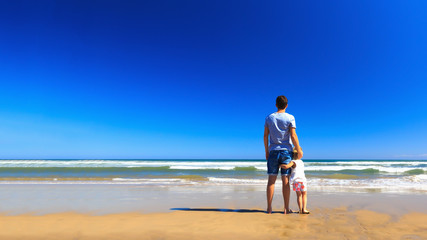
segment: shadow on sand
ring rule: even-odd
[[[257,209],[234,209],[216,208],[170,208],[170,210],[175,211],[196,211],[215,212],[229,212],[248,213],[267,213],[266,211]],[[281,211],[275,211],[271,212],[274,214],[276,213],[283,214],[283,212]]]

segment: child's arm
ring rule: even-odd
[[[295,163],[292,161],[288,164],[281,164],[280,167],[286,169],[288,169],[292,167],[295,167]]]

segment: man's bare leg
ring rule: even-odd
[[[270,175],[268,176],[267,193],[267,213],[270,214],[272,213],[272,203],[274,192],[275,182],[277,178],[277,175]]]
[[[284,209],[284,214],[290,213],[289,203],[290,197],[290,189],[289,180],[289,176],[282,176],[282,190],[284,202],[285,210]]]

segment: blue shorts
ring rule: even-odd
[[[287,164],[291,162],[294,153],[287,150],[273,150],[269,152],[269,156],[267,162],[267,166],[268,170],[267,171],[268,175],[277,175],[281,164]],[[291,169],[285,169],[281,168],[281,175],[284,176],[290,175],[291,171]]]

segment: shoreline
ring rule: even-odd
[[[135,184],[122,184],[118,185],[100,184],[0,184],[0,212],[5,215],[34,214],[49,214],[61,212],[91,213],[97,215],[130,212],[150,213],[157,212],[168,213],[174,208],[203,208],[210,207],[226,209],[264,209],[266,204],[265,195],[265,185],[189,185],[143,186]],[[308,209],[313,210],[317,208],[334,208],[345,207],[352,211],[357,210],[371,210],[395,216],[400,216],[410,212],[427,213],[427,205],[423,204],[427,195],[422,193],[409,193],[355,192],[337,192],[308,190]],[[281,190],[281,182],[276,182],[273,208],[277,212],[283,208],[283,200]],[[290,205],[291,209],[297,210],[295,193],[291,190]]]

